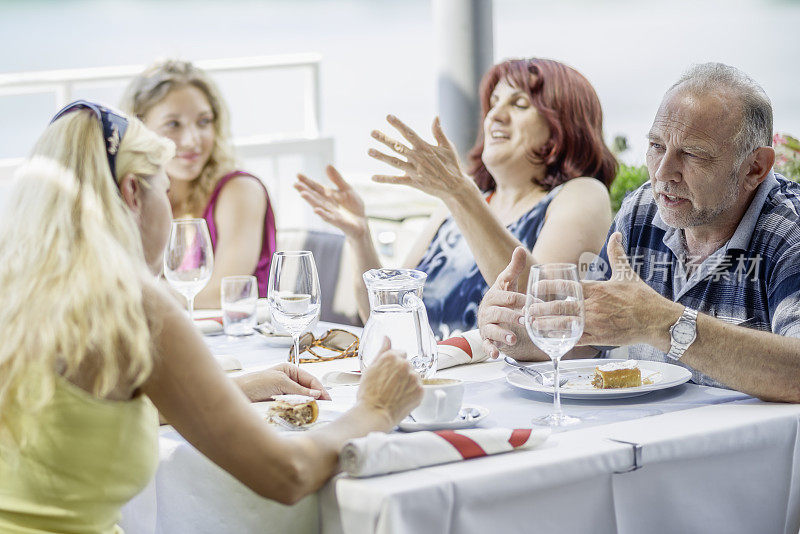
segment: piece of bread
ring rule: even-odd
[[[637,387],[642,385],[641,371],[636,360],[628,360],[624,362],[612,362],[595,368],[595,374],[592,383],[595,388],[602,389]]]
[[[281,418],[291,424],[298,426],[306,425],[315,422],[319,413],[319,409],[316,400],[312,397],[300,395],[275,395],[273,398],[275,402],[270,406],[269,413],[270,418],[276,416]]]

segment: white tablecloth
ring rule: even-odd
[[[470,532],[782,532],[796,534],[800,528],[800,471],[798,435],[800,406],[763,403],[736,392],[688,384],[636,398],[597,402],[563,400],[565,410],[586,420],[579,428],[551,436],[543,448],[367,479],[335,478],[317,494],[290,508],[258,497],[197,452],[170,428],[163,429],[160,441],[160,465],[153,483],[123,510],[122,525],[128,534],[259,532],[387,533]],[[500,361],[444,370],[441,374],[468,380],[464,402],[489,407],[491,414],[480,426],[528,426],[532,417],[550,412],[552,399],[545,395],[517,390],[504,383],[508,368]],[[234,354],[250,370],[282,361],[288,350],[269,347],[263,338],[252,337],[232,342],[219,336],[206,338],[214,354]],[[330,370],[357,368],[355,358],[303,366],[320,377]],[[356,387],[342,386],[330,390],[337,403],[353,402]],[[641,445],[640,469],[623,473],[634,465],[634,446],[614,439]]]
[[[798,406],[721,405],[555,434],[544,449],[472,460],[467,464],[451,464],[364,480],[339,477],[322,492],[323,532],[369,533],[462,532],[531,532],[656,533],[661,532],[796,533],[800,525],[798,485]],[[631,441],[642,445],[641,469],[624,473],[633,465],[633,447],[608,438]]]

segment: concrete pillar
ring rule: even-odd
[[[462,159],[473,145],[478,132],[480,117],[480,106],[478,88],[482,76],[493,63],[493,31],[492,0],[433,0],[433,7],[436,38],[438,109],[444,131],[454,144]]]

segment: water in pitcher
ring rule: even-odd
[[[436,369],[437,357],[437,349],[436,342],[427,320],[427,314],[421,298],[425,274],[418,271],[379,269],[366,272],[364,278],[369,293],[371,310],[359,346],[359,355],[361,371],[365,370],[378,355],[384,336],[389,338],[394,349],[404,352],[415,370],[424,378],[432,376]]]

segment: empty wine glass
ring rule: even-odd
[[[164,276],[170,285],[187,299],[187,303],[189,318],[193,318],[194,297],[206,286],[212,274],[213,268],[213,253],[211,241],[205,219],[199,219],[177,219],[172,222],[168,245],[164,257]]]
[[[268,291],[268,302],[273,320],[293,336],[294,350],[291,363],[299,364],[299,337],[318,316],[320,311],[320,294],[318,274],[312,253],[308,251],[295,251],[293,252],[275,252],[271,261]]]
[[[560,427],[579,423],[580,419],[562,413],[560,399],[559,361],[563,355],[573,348],[582,335],[584,327],[584,304],[582,290],[575,264],[555,263],[536,265],[531,268],[527,291],[525,310],[525,323],[527,331],[533,343],[552,359],[554,367],[554,412],[550,415],[534,419],[533,424]]]

